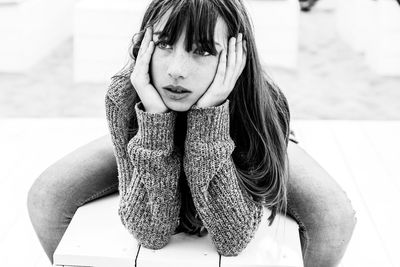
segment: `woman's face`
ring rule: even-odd
[[[189,110],[206,91],[213,81],[216,71],[221,51],[227,47],[227,25],[219,16],[214,32],[214,40],[217,54],[213,55],[197,49],[194,43],[192,50],[188,52],[185,49],[185,29],[183,29],[181,34],[175,44],[170,46],[162,42],[157,44],[159,36],[169,16],[169,12],[167,12],[158,23],[153,26],[153,40],[156,45],[150,64],[150,70],[153,84],[168,108],[172,110],[181,112]],[[173,93],[164,87],[181,86],[190,92],[187,93]]]

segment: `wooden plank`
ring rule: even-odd
[[[271,227],[267,227],[267,219],[270,212],[265,209],[262,222],[254,238],[240,255],[233,257],[227,257],[221,256],[220,266],[226,267],[231,266],[302,266],[302,258],[297,224],[291,219],[278,215],[274,223]],[[141,247],[137,261],[138,266],[158,266],[161,261],[164,267],[195,266],[219,266],[219,256],[211,240],[209,235],[201,238],[180,233],[172,237],[170,243],[161,250],[153,250]],[[179,254],[179,258],[175,257]]]
[[[19,194],[17,194],[18,190],[15,184],[11,179],[8,179],[0,182],[0,188],[4,189],[0,195],[0,209],[2,212],[2,217],[0,221],[0,242],[10,234],[10,229],[16,224],[20,214],[21,210],[20,205],[17,205],[18,201],[18,197],[24,197]],[[8,173],[5,177],[9,177]],[[4,163],[4,161],[1,162]]]
[[[180,233],[172,236],[168,244],[160,250],[156,250],[148,249],[142,246],[141,247],[138,255],[137,262],[137,267],[158,267],[162,263],[162,267],[185,267],[189,266],[194,267],[219,267],[219,255],[214,247],[209,235],[203,237],[199,237],[182,233]]]
[[[333,129],[340,150],[347,163],[348,168],[364,202],[370,219],[375,227],[385,251],[386,251],[391,264],[394,265],[398,252],[398,248],[400,245],[400,230],[398,226],[400,218],[399,214],[393,211],[398,210],[398,203],[400,203],[400,196],[397,191],[395,186],[389,178],[375,151],[367,138],[364,130],[357,123],[349,121],[336,122]],[[370,240],[364,237],[364,242],[370,244]]]
[[[126,267],[134,266],[135,262],[135,257],[139,248],[138,243],[122,224],[117,213],[118,210],[119,194],[113,194],[88,203],[79,208],[75,214],[62,239],[54,254],[54,263],[60,265],[92,266],[101,267],[113,266]]]
[[[264,214],[260,225],[253,239],[243,251],[237,257],[221,257],[221,267],[239,267],[250,266],[254,267],[283,266],[303,266],[303,264],[298,226],[294,220],[288,217],[278,214],[272,225],[268,226],[268,219],[270,212],[268,209],[264,208]]]
[[[40,254],[37,261],[36,260],[36,264],[31,264],[35,267],[51,267],[52,265],[47,256],[44,252],[43,250],[43,253]]]
[[[363,122],[361,126],[363,128],[367,138],[371,144],[375,152],[381,163],[384,167],[386,174],[396,188],[397,188],[398,194],[400,194],[400,169],[398,165],[400,158],[400,121],[375,121],[371,122],[369,121],[367,122]]]
[[[26,209],[24,209],[19,205],[8,203],[19,210],[19,214],[18,218],[15,223],[7,229],[8,231],[7,235],[3,236],[0,242],[0,254],[1,266],[13,267],[28,266],[34,265],[38,258],[40,253],[44,253],[41,248],[40,244],[30,223],[28,215]]]
[[[21,229],[15,229],[15,225],[23,225],[24,229],[29,229],[30,234],[25,236],[21,239],[25,240],[25,244],[35,244],[33,249],[29,251],[35,251],[40,253],[44,253],[31,225],[27,213],[27,208],[26,204],[28,191],[34,181],[44,169],[57,160],[74,149],[94,139],[102,133],[106,134],[106,125],[103,119],[84,119],[80,118],[62,119],[31,119],[20,118],[16,119],[0,119],[0,146],[3,150],[0,154],[0,159],[2,163],[0,170],[0,188],[6,189],[0,196],[0,208],[3,212],[2,220],[0,220],[0,242],[12,242],[6,248],[12,256],[14,252],[10,249],[15,249],[21,254],[21,247],[12,245],[16,236],[20,235]],[[3,254],[0,254],[0,262],[6,262],[3,258]],[[27,219],[24,223],[18,222],[22,219]]]
[[[341,264],[344,266],[391,266],[387,253],[383,248],[382,243],[375,227],[368,214],[365,204],[355,183],[345,158],[344,158],[335,138],[332,128],[337,128],[335,122],[331,121],[302,121],[294,124],[299,141],[299,145],[305,149],[341,186],[345,191],[350,199],[355,210],[356,210],[357,224],[352,237]],[[349,139],[350,147],[352,139]],[[340,130],[345,131],[345,129],[338,129]]]
[[[33,182],[45,168],[74,149],[108,132],[104,119],[92,118],[71,118],[61,119],[55,118],[43,119],[19,118],[17,119],[0,119],[0,145],[2,152],[0,156],[2,163],[0,170],[0,182],[1,188],[6,189],[0,196],[0,207],[4,214],[0,223],[0,261],[2,266],[38,266],[42,267],[51,265],[35,233],[28,216],[26,203],[28,191]]]

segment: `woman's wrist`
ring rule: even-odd
[[[138,102],[135,107],[137,117],[138,127],[138,134],[139,142],[146,147],[150,149],[167,149],[173,144],[174,136],[174,132],[177,114],[177,113],[172,111],[165,113],[152,113],[145,111],[141,102]]]
[[[230,138],[229,130],[230,126],[229,117],[229,100],[226,100],[224,103],[216,107],[210,107],[204,108],[198,107],[194,107],[188,112],[187,121],[188,125],[187,130],[187,141],[216,141],[229,140]]]
[[[171,110],[167,109],[162,109],[152,108],[148,108],[146,109],[145,107],[144,111],[148,113],[157,114],[164,114],[169,112]]]
[[[137,103],[137,108],[141,111],[152,114],[164,114],[170,112],[171,110],[167,108],[153,107],[145,107],[142,101],[141,101]]]

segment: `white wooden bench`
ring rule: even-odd
[[[172,266],[176,267],[197,266],[291,266],[303,266],[298,227],[294,220],[278,215],[273,224],[269,228],[267,219],[269,211],[265,210],[264,216],[255,236],[239,256],[233,257],[220,256],[216,250],[209,236],[201,237],[193,236],[182,233],[173,235],[169,243],[163,248],[159,250],[151,250],[138,245],[137,241],[123,226],[117,213],[119,198],[118,193],[93,201],[79,208],[75,214],[54,255],[54,266],[89,266],[100,267],[113,266],[117,267],[146,266]]]

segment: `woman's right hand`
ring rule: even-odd
[[[150,63],[151,59],[154,49],[154,43],[152,40],[152,30],[149,26],[146,30],[145,35],[142,41],[134,67],[130,77],[131,82],[133,86],[137,92],[141,100],[146,112],[155,113],[165,113],[169,110],[164,103],[161,97],[150,81],[149,68]]]

